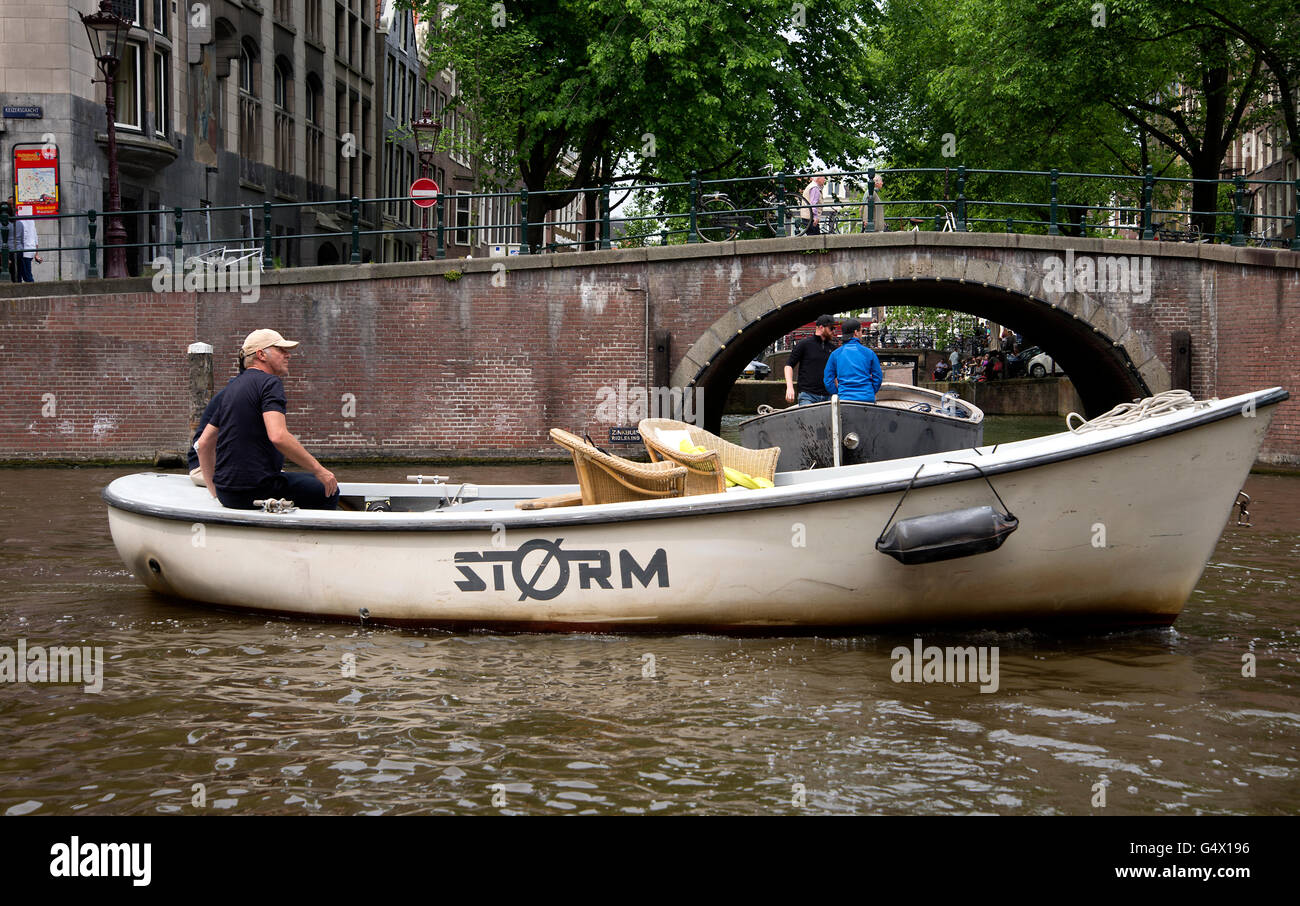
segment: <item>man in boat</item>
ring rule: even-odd
[[[816,319],[814,336],[801,339],[793,348],[784,369],[787,402],[803,405],[827,401],[830,397],[825,393],[824,376],[826,364],[835,347],[834,336],[835,319],[829,314],[822,314]],[[797,400],[793,374],[795,367],[799,370]]]
[[[248,335],[239,354],[245,369],[222,390],[220,402],[196,444],[206,486],[227,508],[253,508],[253,500],[286,497],[303,509],[336,509],[339,489],[334,474],[322,466],[286,428],[286,400],[281,379],[289,374],[289,352],[299,342],[286,340],[275,330],[259,329]],[[286,457],[312,474],[281,472]]]
[[[861,324],[856,318],[849,318],[844,321],[841,329],[842,345],[830,355],[825,369],[824,383],[828,393],[838,393],[841,400],[848,401],[874,402],[878,391],[883,381],[883,371],[876,353],[860,342]]]

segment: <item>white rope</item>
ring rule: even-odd
[[[1121,404],[1091,420],[1086,420],[1076,412],[1070,412],[1067,417],[1067,427],[1075,434],[1131,424],[1149,418],[1188,408],[1209,408],[1210,401],[1196,401],[1187,390],[1170,390],[1143,399]],[[1077,418],[1081,424],[1076,426],[1071,421]]]

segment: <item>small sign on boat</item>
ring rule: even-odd
[[[626,426],[622,427],[611,427],[609,430],[609,443],[639,444],[643,441],[638,429],[634,427]]]

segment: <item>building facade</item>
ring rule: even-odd
[[[125,214],[129,273],[142,274],[156,255],[171,255],[177,235],[174,207],[186,209],[179,222],[186,255],[260,249],[267,233],[265,204],[272,203],[269,230],[275,267],[344,263],[351,259],[352,199],[402,198],[420,169],[407,124],[427,106],[454,137],[468,129],[468,119],[447,102],[453,94],[450,72],[425,80],[414,17],[386,0],[293,0],[112,0],[117,12],[133,23],[116,82],[116,121],[122,208]],[[15,178],[13,149],[54,144],[59,155],[60,215],[105,210],[108,178],[105,93],[79,14],[94,11],[97,0],[6,0],[0,8],[0,102],[27,118],[5,116],[0,134],[0,165],[9,198]],[[419,222],[408,200],[360,204],[361,260],[406,260],[419,255]],[[36,266],[37,280],[83,278],[89,271],[88,241],[87,219],[64,217],[37,222],[44,263]],[[434,174],[445,191],[472,191],[476,181],[472,157],[457,149],[435,155]],[[465,256],[489,239],[467,229],[482,213],[452,202],[448,207],[448,227],[465,226],[445,244],[447,257]],[[97,240],[102,247],[104,224],[99,218]]]

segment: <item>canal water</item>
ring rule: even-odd
[[[997,646],[998,689],[982,693],[978,684],[900,683],[891,680],[892,649],[913,644],[912,635],[746,638],[716,636],[514,635],[391,630],[231,613],[154,597],[123,568],[110,541],[100,489],[130,468],[0,469],[0,646],[98,645],[105,655],[102,692],[89,694],[81,686],[0,682],[0,814],[706,813],[1293,814],[1300,810],[1300,477],[1251,475],[1253,528],[1229,525],[1181,618],[1169,629],[1072,636],[1027,631],[925,636],[924,644]],[[570,466],[453,467],[454,476],[478,482],[569,480]],[[402,479],[410,466],[339,468],[344,479]]]

